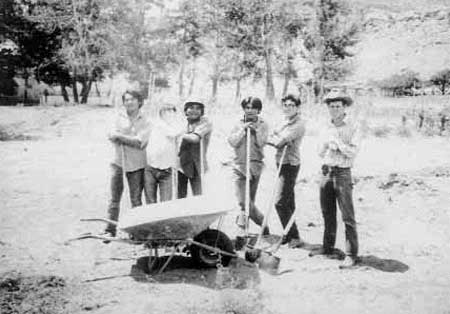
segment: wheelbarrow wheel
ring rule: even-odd
[[[216,267],[219,262],[224,266],[228,265],[231,259],[231,256],[225,255],[220,254],[194,244],[189,247],[190,249],[191,255],[194,261],[198,266],[207,268]],[[201,232],[201,233],[194,237],[194,240],[201,243],[209,246],[214,247],[226,252],[233,253],[233,245],[231,241],[226,234],[218,230],[212,229],[208,229]]]

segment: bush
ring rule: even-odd
[[[371,134],[372,134],[376,137],[382,137],[382,138],[386,137],[391,133],[392,129],[391,127],[384,125],[380,126],[377,126],[370,129]]]

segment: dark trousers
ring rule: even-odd
[[[120,208],[120,203],[124,188],[122,168],[114,164],[111,164],[110,198],[108,209],[108,217],[110,220],[117,221],[119,216]],[[140,169],[135,171],[130,172],[126,172],[127,179],[129,188],[129,193],[132,207],[141,206],[142,204],[142,192],[144,188],[144,169]],[[111,224],[107,224],[106,231],[115,233],[116,227]]]
[[[337,202],[341,212],[343,221],[345,225],[345,251],[347,255],[357,256],[358,252],[358,239],[352,195],[352,178],[350,168],[345,168],[331,167],[328,173],[323,176],[320,188],[320,202],[325,226],[323,240],[323,246],[325,250],[329,250],[333,249],[335,245],[337,226],[336,216]]]
[[[283,228],[287,225],[292,215],[294,214],[296,206],[295,203],[295,194],[294,189],[299,171],[300,165],[295,166],[288,164],[282,164],[279,177],[279,182],[277,192],[275,199],[275,206]],[[288,232],[286,236],[286,240],[289,241],[292,239],[300,239],[298,229],[295,222]]]
[[[167,201],[172,199],[172,168],[160,169],[149,166],[145,167],[145,193],[146,203],[148,204],[157,202],[157,193],[159,189],[159,201],[162,202]]]
[[[178,198],[184,198],[187,196],[188,182],[189,182],[192,190],[192,194],[195,195],[201,195],[202,193],[202,180],[198,172],[196,170],[193,177],[192,178],[188,177],[183,173],[179,171],[178,172]]]
[[[261,226],[264,218],[264,216],[258,209],[255,204],[255,199],[260,177],[259,175],[252,175],[250,179],[250,199],[249,218],[257,225]],[[233,172],[235,184],[235,191],[239,206],[242,212],[246,211],[245,210],[245,194],[246,176],[239,171],[234,168]]]

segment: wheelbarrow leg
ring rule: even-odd
[[[149,254],[147,266],[148,266],[149,273],[157,267],[158,259],[158,248],[156,247],[150,247],[149,250]],[[154,254],[153,254],[152,250],[154,250]]]
[[[172,259],[174,256],[176,252],[176,248],[175,246],[172,250],[171,254],[168,258],[166,262],[164,264],[160,269],[158,272],[158,274],[161,274],[169,264]]]

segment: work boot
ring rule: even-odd
[[[242,248],[246,245],[246,241],[247,242],[245,237],[237,236],[235,240],[235,242],[234,246],[236,251],[242,250]]]
[[[309,253],[309,257],[313,257],[319,255],[323,255],[331,259],[343,259],[344,257],[344,253],[337,250],[333,248],[325,248],[321,247],[320,249],[314,250]]]
[[[356,256],[352,256],[348,255],[349,256],[346,256],[343,262],[339,267],[341,269],[350,269],[356,267],[358,263],[358,260]]]

